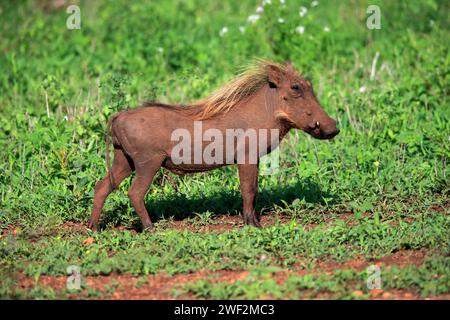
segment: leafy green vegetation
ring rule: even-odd
[[[316,260],[326,258],[341,261],[363,254],[368,258],[377,257],[403,249],[417,249],[427,247],[443,250],[447,249],[449,218],[441,215],[432,215],[424,226],[420,220],[408,224],[402,223],[396,226],[386,223],[377,224],[373,219],[365,219],[356,225],[350,228],[339,220],[334,223],[321,225],[309,231],[294,222],[287,224],[278,224],[259,231],[248,227],[218,234],[212,233],[196,233],[169,229],[151,234],[132,234],[128,232],[104,232],[92,234],[95,242],[88,246],[83,245],[84,236],[75,235],[49,238],[30,243],[28,239],[15,240],[9,236],[4,239],[2,245],[4,259],[16,269],[22,269],[28,276],[38,276],[42,274],[57,275],[65,275],[67,265],[79,265],[86,275],[102,275],[114,272],[122,273],[129,272],[136,275],[164,272],[171,274],[205,269],[212,270],[222,270],[243,269],[265,265],[293,266],[303,256],[308,264]]]
[[[37,283],[32,291],[17,290],[19,275],[38,279],[41,275],[64,276],[68,265],[80,265],[82,274],[92,276],[128,273],[138,276],[161,273],[176,274],[205,270],[256,270],[275,267],[289,270],[299,265],[313,272],[320,260],[344,261],[359,256],[368,259],[385,256],[404,249],[426,249],[434,255],[421,267],[392,268],[382,279],[386,288],[415,290],[424,296],[449,293],[448,248],[450,240],[448,164],[450,152],[450,105],[449,2],[444,0],[408,1],[321,1],[314,7],[309,1],[271,0],[254,24],[247,19],[255,13],[257,3],[242,1],[179,0],[167,2],[139,1],[80,1],[81,29],[68,31],[66,7],[55,8],[52,1],[30,1],[0,3],[0,68],[0,229],[0,297],[56,298],[64,294]],[[231,167],[192,176],[178,177],[161,170],[146,196],[146,204],[156,228],[150,235],[112,229],[116,227],[137,228],[141,224],[126,195],[131,179],[127,179],[107,200],[98,233],[69,228],[66,223],[85,224],[89,218],[95,182],[106,174],[104,132],[108,116],[117,111],[138,106],[144,100],[184,103],[198,99],[224,83],[255,56],[292,62],[312,81],[323,108],[337,120],[341,133],[333,141],[319,141],[294,130],[280,148],[280,170],[275,175],[261,176],[257,208],[261,213],[289,220],[260,230],[237,226],[225,232],[181,231],[173,226],[179,219],[196,228],[217,223],[220,218],[239,215],[241,204],[236,169]],[[274,284],[271,278],[227,284],[202,281],[181,289],[202,298],[262,298],[265,291],[275,298],[302,298],[322,290],[340,298],[351,298],[352,290],[365,290],[364,273],[341,271],[329,275],[318,272],[302,277],[294,276],[283,284]],[[368,4],[377,4],[381,11],[381,30],[369,30],[366,25]],[[85,287],[88,298],[100,295],[94,288]],[[300,5],[308,9],[303,18],[299,14]],[[83,244],[87,237],[94,238],[91,245]]]

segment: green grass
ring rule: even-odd
[[[85,275],[100,275],[115,272],[121,273],[128,272],[137,275],[165,272],[171,274],[206,269],[217,270],[240,269],[259,266],[262,262],[260,256],[267,256],[263,263],[290,267],[303,256],[306,263],[313,263],[318,259],[331,259],[341,261],[362,255],[368,258],[377,257],[395,252],[402,249],[416,249],[430,247],[448,252],[448,229],[449,219],[440,215],[429,216],[427,224],[423,225],[420,220],[409,224],[403,223],[395,226],[384,223],[378,224],[372,219],[365,219],[350,229],[338,221],[334,223],[321,225],[309,231],[294,223],[277,225],[260,230],[250,228],[226,232],[220,234],[183,232],[168,230],[148,235],[144,234],[133,235],[129,232],[104,232],[93,235],[95,243],[89,246],[82,246],[84,236],[74,235],[67,237],[57,236],[51,239],[45,238],[39,241],[30,243],[29,239],[15,240],[6,237],[2,244],[3,253],[14,269],[22,269],[28,276],[37,276],[41,274],[58,275],[65,275],[67,265],[80,265]]]
[[[84,275],[131,273],[137,276],[165,272],[171,274],[191,272],[202,269],[219,270],[275,267],[288,269],[300,261],[308,269],[324,258],[342,261],[361,255],[367,258],[379,257],[404,249],[428,249],[435,258],[448,266],[449,225],[449,201],[450,72],[448,1],[321,1],[317,7],[311,7],[309,1],[286,1],[285,7],[273,0],[255,24],[248,24],[247,17],[255,12],[256,3],[241,1],[218,2],[189,0],[172,2],[124,1],[81,1],[81,30],[66,30],[66,9],[47,9],[39,1],[5,2],[0,3],[0,93],[0,229],[16,228],[17,234],[0,237],[1,297],[52,298],[60,294],[37,285],[33,291],[18,293],[14,289],[17,272],[37,279],[40,275],[64,275],[69,264],[80,265]],[[255,56],[281,61],[291,60],[303,73],[311,78],[319,99],[327,112],[336,119],[342,132],[332,142],[317,141],[301,132],[292,132],[280,147],[281,167],[277,175],[261,176],[257,210],[272,215],[287,215],[293,222],[258,230],[239,228],[219,234],[174,231],[170,221],[184,219],[196,226],[211,224],[220,216],[240,214],[241,206],[236,168],[230,167],[194,176],[177,177],[161,170],[146,197],[147,207],[156,226],[154,234],[134,234],[127,231],[112,231],[113,226],[138,227],[140,222],[127,197],[128,179],[108,198],[102,217],[101,232],[85,235],[63,227],[64,222],[87,223],[90,213],[95,182],[106,174],[104,134],[107,118],[116,111],[137,106],[143,99],[185,103],[198,99],[226,81]],[[415,288],[425,295],[449,292],[448,269],[432,291],[433,275],[443,264],[428,264],[423,267],[399,270],[399,286]],[[253,286],[245,282],[223,289],[203,283],[187,289],[200,297],[258,297],[265,288],[264,281]],[[301,297],[302,280],[297,279],[273,289],[275,297]],[[369,30],[366,26],[368,4],[379,4],[383,18],[381,30]],[[311,283],[336,281],[342,286],[339,276],[318,275]],[[88,236],[95,238],[94,245],[84,246],[81,242]],[[298,13],[301,4],[308,8],[307,16],[300,18]],[[372,63],[379,52],[375,76],[371,77]],[[344,213],[350,213],[349,224],[337,219]],[[306,28],[302,36],[293,30],[300,24]],[[218,34],[225,25],[230,30],[222,37]],[[302,226],[311,223],[319,225],[312,230]],[[339,298],[348,298],[351,287]],[[362,276],[352,273],[352,281]],[[394,279],[388,285],[397,288]]]

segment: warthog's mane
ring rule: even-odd
[[[285,66],[271,61],[263,60],[256,60],[244,69],[241,73],[236,76],[226,84],[214,91],[208,96],[195,102],[192,106],[198,106],[201,110],[199,115],[202,120],[210,118],[218,114],[227,112],[241,103],[244,102],[254,95],[259,89],[268,83],[268,70],[270,66],[278,68],[281,72],[285,73],[288,72]]]
[[[258,59],[243,69],[243,71],[227,83],[214,91],[208,96],[188,105],[171,105],[150,101],[144,102],[142,106],[164,107],[180,111],[187,112],[199,120],[203,120],[211,118],[219,114],[225,113],[246,101],[257,93],[264,85],[268,84],[269,68],[279,69],[283,76],[299,76],[295,70],[284,65],[276,63],[271,61]]]

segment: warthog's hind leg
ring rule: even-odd
[[[109,174],[107,174],[102,180],[98,181],[95,187],[94,196],[94,200],[92,212],[90,220],[88,226],[88,228],[95,230],[97,229],[102,209],[106,198],[113,190],[112,186],[111,186]],[[115,153],[113,163],[111,169],[115,186],[118,187],[121,182],[127,177],[131,174],[133,165],[130,159],[126,157],[126,156],[121,149],[115,149]]]
[[[133,181],[128,193],[133,206],[140,218],[142,225],[143,232],[144,231],[149,229],[153,226],[145,206],[144,198],[152,181],[154,176],[157,172],[161,166],[163,159],[156,157],[148,161],[143,164],[138,164],[135,160],[136,168],[136,176]]]

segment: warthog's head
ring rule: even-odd
[[[311,83],[298,75],[291,63],[287,63],[283,71],[275,65],[268,65],[268,78],[270,86],[277,89],[280,103],[276,108],[275,113],[276,117],[283,121],[288,122],[292,127],[300,129],[319,139],[331,139],[339,133],[339,129],[336,126],[336,121],[325,112],[318,101],[314,93]]]

